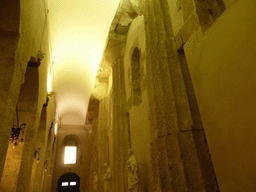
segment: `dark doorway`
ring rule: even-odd
[[[61,176],[58,180],[58,190],[56,191],[61,192],[79,192],[80,190],[80,178],[77,174],[70,172],[68,173],[66,173]]]

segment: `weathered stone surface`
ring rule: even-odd
[[[122,26],[129,26],[129,25],[132,21],[133,19],[129,16],[130,15],[126,12],[125,11],[119,20],[119,24]]]
[[[19,32],[20,14],[20,2],[16,0],[11,0],[9,1],[1,1],[0,4],[0,12],[2,13],[0,17],[0,34],[4,33],[11,34],[9,33],[18,34]]]
[[[255,99],[253,82],[255,81],[254,68],[255,36],[252,32],[255,27],[255,13],[253,0],[238,1],[217,20],[222,11],[221,1],[209,0],[122,0],[111,25],[105,49],[96,78],[94,91],[89,103],[85,125],[61,127],[58,138],[54,137],[53,124],[59,121],[55,114],[55,97],[48,95],[50,98],[43,125],[41,111],[47,94],[46,85],[51,61],[47,35],[43,37],[42,49],[46,52],[46,60],[35,70],[39,75],[26,76],[25,71],[29,71],[27,64],[31,56],[36,58],[42,34],[47,34],[42,28],[46,13],[42,1],[21,1],[21,7],[16,1],[0,2],[0,10],[11,17],[0,16],[0,73],[0,133],[0,175],[4,173],[0,190],[35,191],[56,191],[58,178],[67,171],[78,172],[81,177],[81,191],[93,191],[95,187],[94,171],[97,176],[97,191],[103,191],[103,164],[108,163],[113,173],[110,183],[110,192],[128,192],[128,181],[126,167],[128,156],[127,149],[133,148],[137,157],[140,179],[139,192],[190,191],[219,191],[211,158],[212,155],[221,189],[226,191],[243,190],[254,191],[255,168],[254,164],[255,153],[246,149],[255,149],[255,129],[253,128]],[[17,102],[29,126],[24,147],[15,152],[10,150],[9,139]],[[76,134],[80,141],[77,165],[63,165],[63,137],[67,134]],[[38,165],[34,163],[34,152],[37,147],[41,148],[41,161]],[[49,162],[49,174],[44,172],[45,161]],[[29,77],[31,85],[20,85]],[[230,5],[231,0],[224,0],[222,4]],[[211,153],[206,142],[204,124]],[[71,130],[77,127],[80,131]],[[28,110],[33,113],[25,114]]]
[[[193,14],[191,14],[187,20],[184,25],[180,30],[180,32],[183,42],[186,42],[189,38],[193,32],[194,31],[198,28],[200,24],[196,13],[195,11]]]
[[[183,4],[182,9],[181,7],[182,11],[184,20],[186,21],[189,17],[195,10],[196,9],[194,0],[187,0],[185,4]]]
[[[167,135],[165,139],[166,139],[167,152],[168,164],[169,171],[171,179],[171,184],[173,191],[187,191],[187,187],[188,188],[186,184],[184,170],[182,163],[181,157],[180,146],[178,140],[177,134],[175,133],[173,134]]]
[[[129,29],[129,26],[123,26],[120,24],[119,23],[115,29],[115,31],[116,33],[126,35]]]
[[[177,50],[182,50],[183,48],[184,43],[180,34],[179,32],[175,37],[175,39]]]
[[[178,135],[179,142],[181,153],[181,158],[183,163],[188,189],[192,191],[219,191],[218,186],[215,179],[214,171],[209,153],[209,149],[208,149],[203,130],[198,131],[192,131],[180,132]]]

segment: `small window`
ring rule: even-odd
[[[71,183],[70,181],[70,186],[76,186],[76,181],[72,181]]]
[[[77,148],[76,146],[66,146],[65,148],[64,163],[65,164],[76,164],[76,160]]]
[[[68,182],[62,182],[61,186],[68,186]]]
[[[76,181],[72,181],[70,182],[62,182],[61,186],[62,185],[63,186],[76,186]]]

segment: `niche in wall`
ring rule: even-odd
[[[141,82],[140,67],[140,52],[138,48],[139,47],[136,47],[133,52],[131,59],[131,63],[132,81],[132,99],[133,105],[137,106],[142,102],[141,89],[141,85],[140,80]]]

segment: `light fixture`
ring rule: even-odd
[[[51,97],[55,95],[55,92],[51,91],[52,92],[48,92],[47,96]]]
[[[55,137],[57,135],[58,127],[58,123],[56,121],[54,127],[54,131]]]
[[[36,159],[36,162],[39,163],[39,159],[40,161],[39,156],[40,148],[37,148],[34,153],[34,159]]]
[[[47,159],[44,163],[44,171],[47,172],[47,165],[48,161]]]
[[[46,99],[46,101],[43,105],[43,107],[47,107],[49,102],[49,96],[47,96]]]
[[[53,97],[55,94],[55,92],[49,92],[46,97],[46,101],[43,106],[43,107],[47,107],[51,97]]]
[[[13,125],[10,137],[11,142],[15,141],[14,142],[13,149],[18,145],[18,140],[20,136],[21,138],[19,142],[20,145],[22,146],[24,143],[24,137],[23,139],[25,129],[26,123],[24,123],[19,126],[18,110],[18,106],[16,106],[16,116],[17,124],[15,125]]]
[[[37,59],[35,57],[31,57],[29,63],[28,61],[28,66],[31,67],[39,67],[41,63],[42,59],[44,59],[44,57],[45,53],[43,51],[39,50],[38,52]]]

